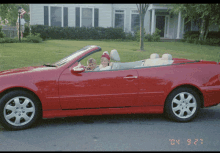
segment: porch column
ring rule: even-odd
[[[155,9],[152,9],[152,15],[151,28],[151,36],[155,31]]]
[[[177,38],[175,39],[180,39],[180,34],[181,20],[181,12],[180,10],[178,17],[178,21],[177,34]]]

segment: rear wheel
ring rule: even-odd
[[[200,103],[200,98],[199,96],[193,89],[184,87],[180,87],[172,92],[168,97],[165,103],[165,112],[168,118],[169,118],[172,120],[180,122],[185,122],[190,121],[195,118],[198,113],[200,109],[201,101]]]
[[[41,109],[39,100],[37,99],[31,94],[27,92],[19,90],[15,90],[17,91],[12,91],[3,96],[0,100],[0,121],[4,128],[11,130],[19,130],[28,128],[32,126],[38,120],[41,115]]]

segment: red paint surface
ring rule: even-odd
[[[195,87],[202,92],[205,107],[215,105],[220,103],[219,97],[220,93],[220,67],[216,62],[208,61],[203,61],[192,63],[194,60],[181,59],[173,58],[174,62],[173,65],[152,67],[148,68],[141,68],[125,70],[93,72],[72,73],[71,69],[78,64],[78,59],[91,52],[96,51],[99,47],[94,47],[61,67],[48,67],[44,66],[36,67],[32,67],[3,71],[0,72],[0,93],[8,89],[18,87],[27,89],[35,93],[39,98],[42,104],[43,114],[44,118],[90,115],[115,114],[148,113],[163,113],[163,109],[165,101],[170,92],[181,85],[190,85]]]

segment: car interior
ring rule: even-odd
[[[138,68],[145,67],[160,66],[165,65],[169,65],[173,63],[172,55],[170,54],[163,54],[161,58],[160,59],[159,54],[155,53],[151,54],[149,59],[142,60],[133,62],[120,62],[120,57],[117,51],[115,49],[110,52],[110,58],[115,62],[111,62],[109,67],[105,69],[105,68],[101,70],[96,70],[99,71],[112,70],[127,69]],[[96,71],[95,69],[94,71]]]
[[[123,62],[125,63],[117,62],[112,62],[112,70],[125,69],[135,68],[142,67],[147,67],[163,65],[168,65],[173,63],[172,56],[171,54],[163,54],[161,59],[160,57],[159,59],[159,54],[154,53],[152,54],[151,54],[149,59],[141,60],[142,61],[128,62]],[[113,60],[120,61],[120,58],[118,53],[117,50],[112,50],[111,55],[110,53],[110,58]]]

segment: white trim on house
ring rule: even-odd
[[[92,27],[94,27],[94,6],[79,6],[80,8],[80,27],[82,27],[82,8],[90,8],[91,9],[92,7]]]
[[[113,13],[114,11],[113,22],[113,26],[115,29],[115,14],[124,14],[124,26],[123,30],[125,31],[125,26],[126,28],[125,24],[126,26],[126,9],[115,9],[114,9]],[[122,10],[123,10],[123,13],[119,12],[116,13],[116,10],[119,10],[117,11]]]
[[[31,24],[31,13],[32,15],[31,10],[31,6],[33,5],[29,4],[29,8],[30,16],[30,26]]]
[[[180,32],[181,28],[180,30],[181,26],[181,10],[178,15],[178,19],[177,30],[177,35],[176,39],[180,39]]]
[[[61,27],[64,27],[63,16],[63,12],[64,6],[62,4],[61,11]]]
[[[51,14],[50,16],[51,12],[50,14],[51,7],[50,9],[51,5],[49,5],[48,8],[48,14],[49,26],[51,26]]]
[[[156,20],[155,9],[152,9],[152,13],[151,24],[151,35],[155,32]]]
[[[130,26],[129,31],[132,32],[133,32],[132,29],[132,22],[131,24],[132,20],[132,14],[137,14],[139,14],[138,9],[130,9],[130,21],[129,19],[130,23],[129,21]],[[132,11],[136,11],[138,12],[134,12],[132,13]]]
[[[165,15],[165,25],[164,36],[165,38],[169,38],[169,28],[170,20],[170,16],[169,15]],[[166,34],[165,32],[166,30]]]

